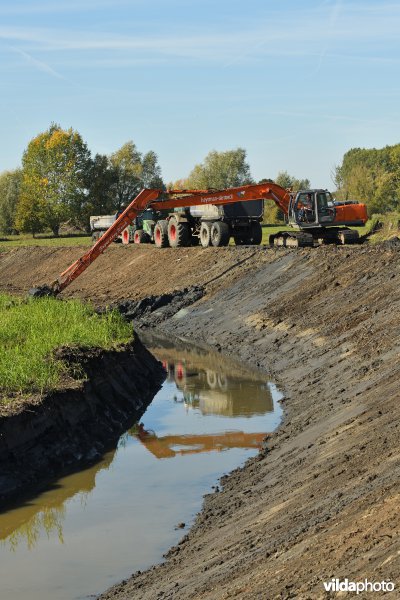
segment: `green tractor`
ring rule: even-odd
[[[165,218],[160,211],[156,211],[151,208],[148,208],[139,216],[135,219],[134,226],[133,240],[135,244],[154,243],[154,233],[155,227],[160,218]]]

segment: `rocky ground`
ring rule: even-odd
[[[324,247],[302,250],[235,248],[201,250],[197,248],[158,251],[151,247],[113,247],[70,287],[67,295],[89,298],[100,305],[128,299],[137,300],[188,288],[202,290],[202,297],[173,316],[167,311],[162,319],[156,309],[148,314],[148,326],[153,322],[164,331],[204,342],[267,371],[285,392],[283,425],[267,441],[260,455],[223,479],[219,491],[206,497],[203,508],[190,532],[169,553],[164,563],[115,586],[101,597],[105,599],[133,599],[312,598],[329,598],[322,583],[334,577],[356,581],[393,581],[399,588],[399,450],[400,252],[396,244],[385,243],[376,247]],[[23,294],[33,284],[48,282],[79,255],[79,249],[38,249],[12,251],[0,255],[0,289]]]

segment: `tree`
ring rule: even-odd
[[[370,215],[376,212],[386,212],[400,209],[400,143],[393,146],[387,146],[381,149],[372,149],[352,148],[344,155],[342,163],[334,169],[334,181],[337,186],[337,197],[342,200],[349,199],[355,199],[366,203]]]
[[[118,182],[118,175],[115,168],[111,164],[109,157],[105,155],[96,154],[93,160],[91,160],[86,172],[86,181],[87,195],[81,210],[80,224],[88,230],[90,229],[89,218],[92,215],[104,215],[116,212],[117,208],[117,204],[113,190]]]
[[[153,188],[163,188],[164,186],[161,175],[161,169],[158,163],[157,155],[151,151],[143,156],[137,149],[133,141],[129,141],[118,150],[110,156],[110,163],[116,174],[116,181],[113,188],[115,203],[117,210],[128,204],[144,187]]]
[[[45,194],[44,183],[38,176],[30,176],[24,175],[21,187],[21,191],[16,213],[15,222],[16,228],[21,231],[32,233],[33,237],[37,233],[42,232],[46,225]]]
[[[20,192],[22,173],[20,168],[12,171],[6,171],[0,174],[0,232],[4,234],[12,234],[15,230],[15,218]]]
[[[142,159],[142,173],[141,177],[142,185],[145,188],[165,189],[165,187],[162,179],[161,168],[158,164],[158,156],[152,151],[150,151],[144,155]]]
[[[309,189],[311,185],[309,179],[298,179],[292,176],[286,171],[280,171],[275,179],[275,183],[279,185],[284,188],[290,188],[294,191],[297,191],[301,189]]]
[[[203,163],[196,165],[191,172],[185,182],[185,187],[189,189],[222,189],[230,187],[235,187],[251,183],[253,182],[250,172],[250,168],[246,160],[246,152],[242,147],[237,149],[223,152],[211,151],[206,157]]]
[[[310,179],[298,179],[292,176],[286,171],[280,171],[277,176],[274,182],[279,185],[284,188],[289,188],[295,191],[302,189],[310,189]],[[264,222],[271,224],[283,223],[284,219],[284,213],[276,205],[272,200],[266,200],[264,206]],[[273,182],[271,179],[263,179],[258,183],[264,183]]]
[[[72,129],[64,130],[57,124],[52,124],[48,130],[32,139],[23,155],[22,166],[21,202],[17,211],[17,220],[22,230],[36,232],[45,227],[49,227],[54,235],[58,235],[59,227],[62,222],[70,218],[78,221],[81,217],[82,208],[85,201],[85,182],[87,178],[87,170],[90,163],[90,153],[80,134]],[[35,216],[36,211],[40,212]]]

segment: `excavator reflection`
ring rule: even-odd
[[[205,350],[186,341],[171,340],[152,332],[144,334],[144,341],[149,350],[162,362],[167,374],[167,382],[174,383],[179,394],[174,396],[174,401],[182,403],[186,411],[197,410],[204,416],[214,415],[218,417],[239,418],[265,414],[273,411],[272,397],[264,376],[257,372],[250,371],[242,366],[224,358],[220,353]],[[220,452],[232,448],[255,449],[260,448],[265,437],[266,432],[254,433],[232,430],[213,433],[157,436],[154,431],[145,429],[144,423],[139,423],[128,432],[134,436],[158,459],[215,451]]]
[[[142,422],[130,430],[131,435],[135,436],[156,458],[161,459],[213,451],[220,452],[232,448],[260,448],[266,436],[266,433],[245,433],[241,431],[234,431],[214,434],[192,435],[170,435],[161,437],[157,437],[154,431],[146,430]]]
[[[206,351],[185,341],[180,341],[179,346],[156,334],[150,333],[144,340],[147,347],[162,363],[167,373],[167,381],[175,384],[182,395],[181,399],[187,410],[194,409],[200,410],[203,416],[214,415],[230,417],[248,417],[265,414],[273,411],[273,403],[269,387],[264,375],[256,371],[252,372],[240,365],[227,360],[217,352]]]

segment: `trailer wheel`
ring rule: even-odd
[[[150,239],[149,235],[143,230],[139,229],[135,231],[134,236],[134,242],[135,244],[139,244],[150,243]]]
[[[244,245],[248,243],[248,242],[244,237],[243,235],[235,235],[234,238],[235,245]]]
[[[261,223],[257,221],[252,221],[250,227],[250,243],[253,245],[260,245],[260,244],[262,240],[262,230]]]
[[[212,246],[216,247],[227,246],[229,242],[230,236],[230,229],[228,224],[221,221],[217,221],[212,224],[210,233],[210,237]]]
[[[200,234],[200,242],[202,247],[205,248],[209,246],[210,245],[211,237],[211,223],[207,222],[208,221],[203,221],[202,223],[201,221]]]
[[[156,223],[154,230],[154,240],[156,248],[164,248],[169,246],[168,235],[168,224],[166,220],[161,220]]]
[[[190,231],[189,226],[187,222],[179,222],[175,217],[171,217],[168,223],[168,240],[171,247],[178,247],[187,246],[189,242],[190,235]]]

